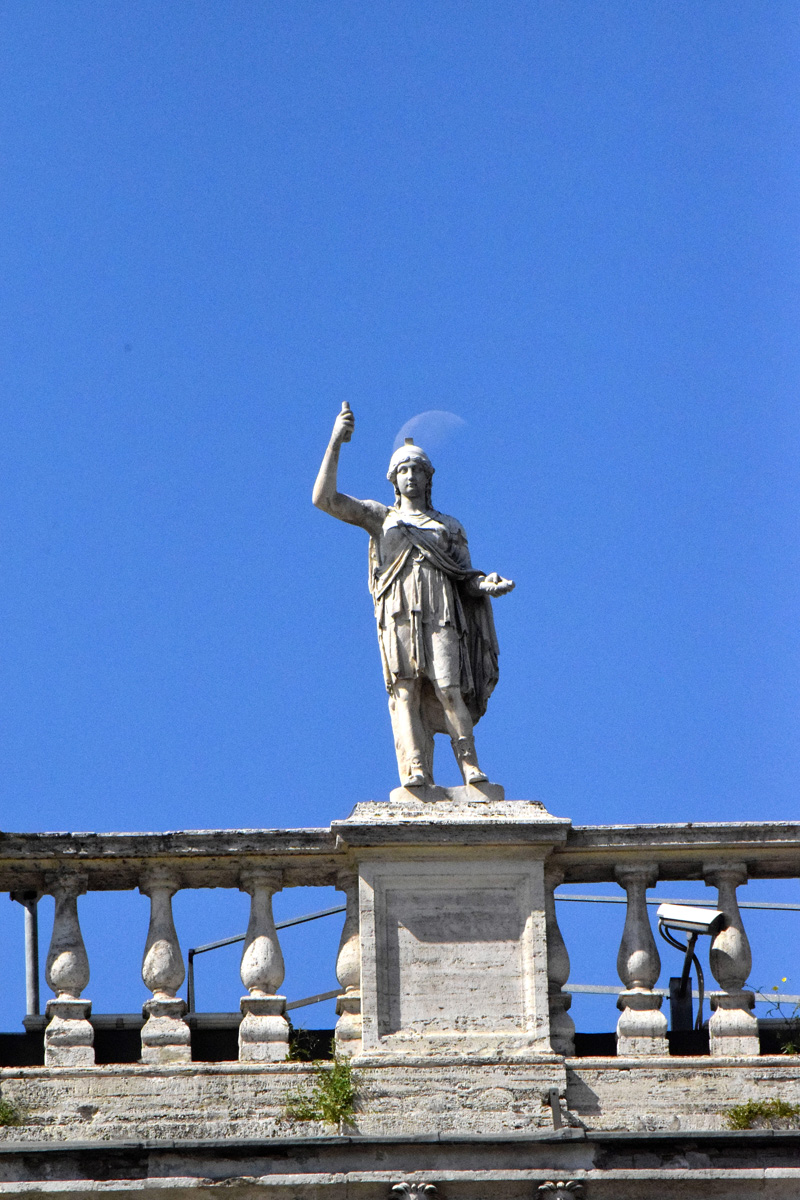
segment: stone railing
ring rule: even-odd
[[[81,997],[90,979],[89,962],[79,922],[78,898],[87,891],[137,889],[150,899],[150,922],[143,951],[142,978],[153,997],[144,1004],[145,1021],[141,1034],[143,1063],[188,1062],[192,1056],[186,1002],[177,995],[186,973],[172,914],[172,898],[179,889],[212,887],[237,888],[250,895],[250,915],[241,962],[241,977],[246,993],[240,1002],[243,1016],[239,1029],[239,1061],[280,1061],[287,1056],[289,1040],[285,998],[278,994],[284,978],[283,958],[272,912],[272,896],[286,886],[336,886],[348,891],[347,923],[342,941],[343,989],[353,985],[352,936],[357,923],[356,894],[346,861],[328,830],[309,830],[184,832],[168,834],[0,834],[0,887],[30,905],[32,898],[49,894],[55,898],[54,924],[46,965],[46,982],[55,995],[46,1007],[45,1064],[51,1066],[77,1066],[94,1064],[91,1002]]]
[[[336,823],[332,830],[211,831],[164,834],[0,834],[0,889],[27,898],[49,894],[55,898],[55,915],[45,977],[56,997],[48,1002],[44,1060],[50,1066],[82,1066],[94,1063],[91,1003],[81,996],[89,981],[89,963],[79,923],[78,900],[87,890],[138,890],[150,899],[150,923],[143,951],[142,977],[152,997],[145,1003],[141,1058],[144,1063],[186,1062],[192,1057],[186,1004],[177,994],[186,973],[172,915],[172,898],[179,888],[236,887],[250,895],[250,916],[241,963],[243,1017],[238,1031],[241,1062],[278,1062],[288,1055],[289,1031],[281,988],[285,970],[271,905],[275,892],[291,886],[335,886],[347,894],[347,911],[338,954],[337,1048],[344,1054],[362,1051],[362,976],[367,973],[373,1011],[378,1014],[382,974],[375,923],[390,919],[398,886],[406,885],[411,906],[418,886],[430,890],[433,917],[445,879],[467,897],[472,886],[479,889],[485,944],[491,944],[491,904],[501,885],[518,898],[521,953],[528,963],[523,983],[524,1008],[515,1024],[529,1040],[498,1034],[495,1053],[546,1052],[569,1056],[574,1053],[574,1026],[569,1013],[569,956],[556,919],[555,889],[563,883],[616,882],[627,896],[627,915],[616,964],[624,989],[619,996],[618,1055],[639,1057],[667,1055],[667,1022],[656,986],[661,966],[647,906],[647,892],[657,881],[704,880],[727,921],[711,942],[710,965],[719,990],[711,994],[710,1055],[748,1056],[760,1053],[753,992],[746,988],[751,962],[749,944],[737,901],[737,890],[751,878],[796,877],[800,872],[800,826],[774,823],[570,827],[568,822],[527,812],[510,803],[484,822],[477,804],[467,818],[404,820]],[[424,1042],[404,1033],[401,1012],[390,1047],[424,1052]],[[478,1012],[474,1022],[484,1045],[493,1014]],[[370,1048],[382,1050],[379,1014],[370,1025]],[[415,1000],[414,1028],[425,1024],[424,997]],[[485,972],[469,991],[488,996]]]
[[[667,1054],[667,1020],[661,1009],[663,997],[654,991],[661,965],[646,903],[648,890],[658,881],[702,881],[716,892],[712,898],[727,920],[710,944],[710,968],[720,990],[708,994],[712,1012],[709,1023],[710,1055],[720,1057],[750,1056],[759,1054],[758,1024],[753,1013],[755,994],[746,987],[751,967],[751,951],[737,898],[737,890],[750,879],[797,877],[800,872],[800,824],[748,823],[572,827],[565,844],[553,850],[547,870],[548,959],[551,1029],[554,1048],[569,1056],[574,1047],[574,1027],[567,1012],[571,998],[564,989],[569,975],[569,961],[557,922],[552,890],[562,883],[616,882],[627,894],[627,914],[616,966],[624,988],[618,998],[617,1052],[625,1056],[659,1056]]]

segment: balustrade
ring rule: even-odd
[[[619,1056],[668,1055],[667,1019],[660,1011],[663,998],[652,991],[660,975],[660,960],[650,924],[646,901],[647,888],[656,883],[657,867],[650,863],[631,863],[616,868],[617,880],[627,893],[627,908],[625,925],[617,960],[617,970],[625,989],[618,998],[617,1007],[622,1010],[617,1026],[617,1051]]]
[[[249,868],[242,872],[240,888],[251,895],[250,915],[241,962],[241,979],[249,994],[240,1001],[243,1018],[239,1028],[239,1061],[283,1061],[289,1049],[289,1026],[285,1016],[286,998],[276,994],[284,978],[284,963],[273,916],[272,895],[282,888],[282,872]]]
[[[737,898],[737,887],[747,882],[747,869],[744,863],[706,863],[703,873],[707,884],[718,889],[718,908],[726,914],[726,924],[713,938],[710,951],[710,963],[712,974],[723,990],[708,997],[713,1012],[709,1022],[710,1047],[712,1055],[731,1057],[759,1055],[758,1022],[751,1011],[756,1003],[753,991],[744,989],[752,964],[750,946],[742,921]]]
[[[346,914],[341,936],[336,965],[337,978],[345,992],[338,997],[336,1009],[338,1018],[335,1034],[337,1052],[351,1056],[359,1052],[362,1044],[360,931],[359,912],[359,883],[357,873],[351,870],[340,871],[337,881],[337,888],[346,892]]]
[[[67,869],[45,876],[45,890],[54,897],[55,903],[53,930],[46,962],[46,981],[57,997],[47,1003],[46,1014],[50,1019],[45,1031],[45,1064],[49,1066],[85,1066],[94,1064],[93,1030],[88,1018],[91,1013],[91,1001],[79,999],[90,978],[89,963],[79,924],[77,898],[86,891],[87,880],[85,876]]]
[[[554,890],[564,880],[564,872],[556,866],[548,865],[545,869],[545,910],[547,954],[548,993],[551,1047],[556,1054],[573,1055],[575,1046],[575,1024],[568,1012],[573,997],[562,990],[569,977],[570,969],[569,955],[557,921]]]
[[[191,1061],[190,1030],[185,1020],[186,1002],[175,994],[185,978],[185,969],[172,914],[172,897],[179,887],[176,877],[167,868],[156,868],[146,873],[138,889],[151,899],[151,913],[142,966],[142,979],[154,997],[144,1003],[143,1010],[146,1020],[142,1030],[142,1061],[148,1064]]]
[[[56,909],[45,977],[55,996],[46,1006],[45,1059],[47,1066],[88,1066],[94,1062],[91,1004],[82,994],[89,981],[89,964],[78,917],[78,899],[88,890],[135,889],[150,898],[150,917],[141,975],[152,996],[143,1007],[141,1059],[145,1063],[189,1062],[191,1038],[185,1002],[177,995],[184,979],[184,963],[172,915],[172,897],[179,888],[236,887],[250,896],[250,917],[241,961],[242,997],[238,1055],[242,1062],[278,1062],[288,1055],[289,1031],[283,995],[284,964],[272,911],[274,893],[286,886],[336,886],[347,895],[346,916],[335,967],[338,981],[336,1048],[340,1054],[359,1055],[362,1044],[359,878],[346,849],[326,829],[137,835],[3,835],[0,839],[0,887],[20,897],[53,894]],[[546,955],[549,1034],[554,1053],[572,1055],[576,1036],[569,1010],[570,957],[558,924],[554,891],[561,883],[617,882],[626,892],[627,912],[617,963],[624,990],[619,994],[618,1055],[642,1057],[668,1054],[667,1023],[656,988],[661,964],[647,909],[647,891],[656,881],[703,880],[716,891],[727,922],[710,943],[710,970],[720,990],[710,996],[710,1054],[715,1057],[752,1056],[759,1052],[758,1024],[753,1013],[754,995],[746,986],[752,958],[737,899],[737,889],[751,878],[796,877],[800,860],[800,825],[752,824],[572,828],[546,859],[543,902],[546,938],[533,947],[534,956]]]

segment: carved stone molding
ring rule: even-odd
[[[391,1195],[398,1200],[435,1200],[438,1194],[436,1185],[419,1182],[402,1182],[391,1187]]]
[[[553,1196],[573,1197],[577,1200],[582,1200],[585,1196],[585,1185],[580,1181],[576,1180],[552,1182],[548,1181],[540,1185],[537,1190],[537,1196],[543,1198]]]

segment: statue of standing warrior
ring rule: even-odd
[[[448,733],[465,784],[486,782],[477,760],[473,732],[498,678],[497,645],[490,599],[513,590],[514,583],[494,573],[487,575],[471,566],[465,530],[457,520],[431,507],[431,482],[434,469],[426,453],[410,439],[392,455],[387,476],[394,487],[396,499],[392,507],[373,500],[358,500],[337,490],[338,459],[342,443],[350,440],[354,426],[354,416],[345,402],[339,414],[314,487],[313,504],[338,519],[364,528],[370,534],[370,582],[401,783],[410,788],[433,783],[433,734]]]

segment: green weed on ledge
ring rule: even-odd
[[[800,1105],[775,1098],[766,1100],[753,1100],[731,1107],[726,1114],[726,1123],[729,1129],[742,1130],[761,1128],[800,1128]]]
[[[21,1126],[24,1122],[24,1116],[21,1110],[14,1104],[8,1100],[0,1098],[0,1126]]]
[[[285,1118],[294,1122],[321,1121],[337,1125],[348,1124],[355,1111],[356,1088],[349,1059],[344,1056],[336,1056],[332,1062],[318,1061],[313,1064],[315,1082],[310,1090],[299,1089],[288,1096],[285,1107]]]

